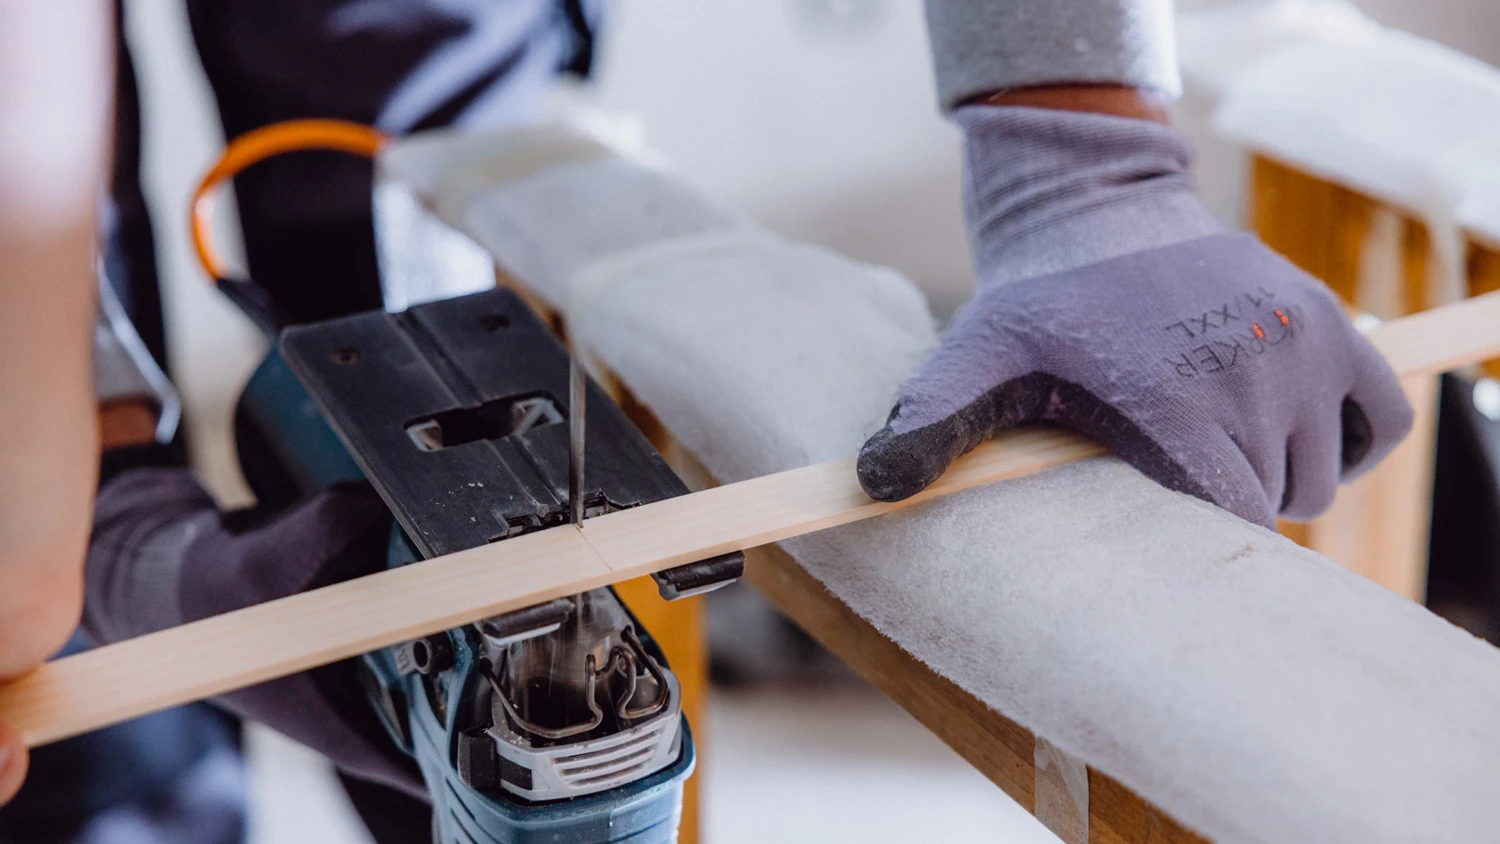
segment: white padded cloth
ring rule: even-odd
[[[1373,23],[1345,0],[1275,0],[1245,3],[1184,16],[1179,28],[1184,75],[1190,84],[1217,99],[1213,127],[1230,140],[1420,214],[1436,232],[1452,266],[1461,260],[1456,233],[1463,228],[1485,241],[1500,242],[1500,203],[1493,199],[1500,163],[1500,69],[1439,44]]]
[[[591,260],[662,240],[748,225],[743,217],[721,208],[681,184],[661,168],[622,157],[602,139],[577,127],[543,126],[501,132],[466,134],[446,131],[414,136],[394,143],[379,162],[383,179],[400,182],[442,219],[467,234],[500,260],[505,269],[543,296],[558,303],[565,298],[568,278]],[[503,182],[505,190],[486,189]]]
[[[998,710],[1219,841],[1492,841],[1500,824],[1500,652],[1411,603],[1272,533],[1194,499],[1165,490],[1109,458],[972,491],[903,513],[791,540],[785,548],[836,595],[908,651]],[[915,291],[884,270],[859,266],[816,248],[749,238],[673,244],[592,267],[582,280],[593,289],[587,308],[572,313],[574,329],[718,478],[735,480],[851,454],[884,417],[894,388],[932,340]]]
[[[1114,459],[1099,459],[961,494],[893,515],[785,542],[800,564],[901,647],[993,707],[1207,835],[1222,842],[1475,842],[1496,840],[1500,819],[1500,652],[1422,609],[1310,552],[1202,502],[1165,490]],[[897,385],[936,340],[919,292],[901,276],[747,228],[668,240],[608,255],[589,231],[598,214],[557,220],[548,241],[582,269],[546,293],[569,310],[570,328],[721,480],[731,481],[852,454],[884,418]],[[464,217],[446,217],[481,243],[502,243]],[[598,185],[578,180],[571,188],[580,204]],[[624,216],[609,223],[623,230],[638,225]]]

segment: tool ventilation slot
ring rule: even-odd
[[[535,394],[492,401],[474,407],[449,410],[408,422],[404,429],[420,451],[432,452],[481,440],[496,440],[530,431],[535,428],[562,423],[566,419],[562,409],[552,397],[542,394]]]
[[[671,719],[661,719],[626,742],[603,750],[592,750],[570,755],[560,755],[553,758],[552,765],[564,782],[574,787],[592,787],[633,781],[641,775],[642,769],[652,761],[663,731],[675,725]]]

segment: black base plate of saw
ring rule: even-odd
[[[422,555],[431,558],[565,522],[568,516],[568,351],[515,293],[497,289],[416,306],[402,313],[371,312],[287,329],[280,339],[281,352]],[[633,507],[687,493],[688,489],[599,386],[590,379],[586,403],[585,502],[589,514]],[[656,579],[667,598],[696,593],[733,580],[743,571],[743,554],[736,553],[663,572]]]

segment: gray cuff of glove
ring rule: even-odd
[[[1150,89],[1173,99],[1181,93],[1171,0],[926,0],[926,11],[940,103],[947,112],[972,97],[1006,89],[1072,83],[1113,84]]]
[[[1138,251],[1185,242],[1224,230],[1197,198],[1190,170],[1193,156],[1190,145],[1170,127],[1153,121],[1090,113],[1025,107],[967,106],[954,115],[966,138],[965,202],[979,287],[1074,269]]]

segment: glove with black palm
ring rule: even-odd
[[[978,293],[959,314],[937,351],[901,389],[888,423],[862,447],[857,470],[866,492],[880,500],[902,500],[928,486],[959,456],[1000,431],[1030,423],[1059,424],[1095,439],[1153,479],[1270,527],[1277,516],[1310,519],[1330,506],[1338,483],[1371,467],[1397,444],[1412,425],[1412,411],[1387,363],[1353,327],[1330,290],[1247,235],[1225,232],[1202,206],[1192,186],[1188,144],[1168,126],[1147,120],[1028,107],[969,106],[955,114],[967,137],[967,210],[978,273]]]

